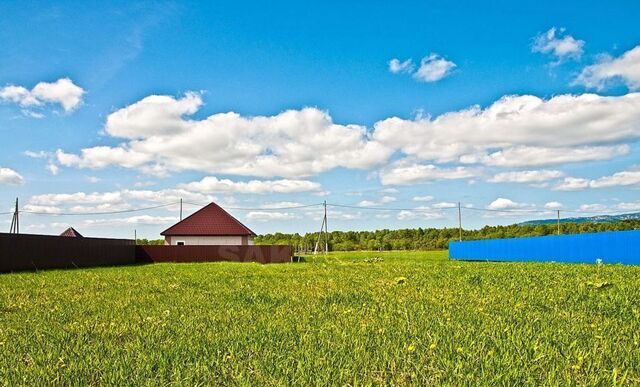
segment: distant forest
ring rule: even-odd
[[[455,228],[418,228],[410,229],[363,231],[334,231],[329,233],[329,249],[333,251],[379,250],[420,250],[447,249],[449,241],[459,239],[459,230]],[[539,225],[486,226],[478,230],[463,230],[463,240],[469,240],[552,235],[557,233],[557,224],[552,224]],[[303,235],[279,233],[262,235],[255,238],[255,244],[277,244],[292,245],[298,251],[312,251],[318,237],[318,232]],[[625,220],[620,222],[610,223],[561,223],[561,234],[572,234],[594,232],[640,229],[640,220]]]

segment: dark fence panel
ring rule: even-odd
[[[454,242],[450,242],[449,249],[449,259],[472,260],[509,261],[530,261],[580,263],[595,263],[599,258],[604,263],[640,264],[640,230],[607,232],[552,236],[533,237]]]
[[[25,270],[35,270],[53,268],[65,268],[120,265],[135,263],[135,244],[134,240],[95,238],[79,238],[52,236],[24,234],[12,234],[0,233],[0,272],[5,272]]]
[[[144,263],[155,262],[210,262],[223,261],[246,262],[273,263],[280,263],[291,262],[293,252],[291,246],[281,245],[246,245],[242,246],[236,245],[197,245],[175,246],[136,246],[136,254],[138,262]]]

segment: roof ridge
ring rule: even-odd
[[[165,236],[170,235],[249,235],[255,236],[255,233],[227,211],[215,202],[211,202],[165,230],[160,234]],[[212,211],[213,218],[209,219],[208,215],[203,215],[203,211],[208,209]],[[219,222],[215,222],[216,216],[221,218]],[[203,218],[200,219],[193,219],[199,215]],[[177,228],[179,230],[173,231]],[[226,229],[230,231],[224,231]],[[219,228],[219,230],[214,229]]]

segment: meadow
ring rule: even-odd
[[[406,384],[491,385],[640,384],[640,267],[523,263],[449,262],[446,251],[410,252],[352,252],[305,258],[302,263],[271,265],[236,263],[164,264],[120,267],[0,274],[0,385],[206,385],[339,385]]]

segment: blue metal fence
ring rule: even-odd
[[[640,229],[630,231],[606,232],[567,235],[484,240],[455,242],[449,242],[449,259],[466,260],[558,262],[575,263],[595,263],[599,258],[604,263],[640,264]]]

